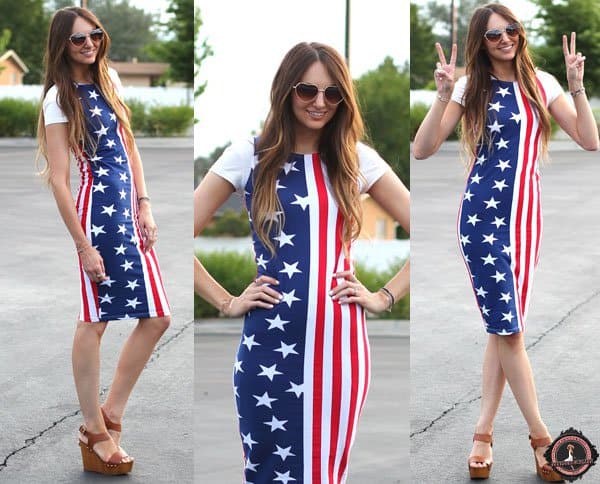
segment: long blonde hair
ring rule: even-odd
[[[500,15],[510,23],[518,23],[517,19],[510,9],[500,4],[488,4],[476,9],[471,19],[467,36],[465,54],[466,75],[468,79],[464,95],[464,112],[461,123],[461,137],[464,149],[470,164],[477,151],[477,144],[492,147],[490,135],[485,130],[488,104],[491,100],[491,81],[490,77],[492,65],[484,45],[484,36],[489,18],[494,13]],[[520,40],[514,60],[514,68],[516,79],[521,90],[533,107],[537,114],[541,130],[541,152],[545,157],[551,132],[550,117],[537,82],[534,64],[528,50],[525,29],[520,25],[519,36]]]
[[[303,42],[296,45],[286,54],[273,80],[271,92],[271,107],[265,122],[264,128],[257,142],[258,163],[253,176],[254,188],[251,207],[251,215],[256,233],[265,246],[274,254],[275,249],[268,235],[274,230],[281,230],[285,221],[276,219],[272,214],[283,212],[276,190],[276,178],[284,163],[288,161],[295,147],[295,119],[292,108],[292,87],[299,81],[306,70],[317,61],[322,63],[342,93],[344,100],[339,104],[335,114],[322,131],[319,142],[319,152],[326,167],[336,201],[344,222],[342,237],[345,245],[359,235],[362,224],[362,210],[360,202],[359,181],[361,177],[356,144],[364,137],[364,127],[350,74],[342,57],[332,48],[324,44]]]
[[[85,146],[91,147],[95,150],[96,142],[90,135],[86,127],[86,120],[75,82],[73,81],[67,44],[74,23],[77,17],[81,17],[98,28],[104,29],[97,17],[87,9],[76,7],[66,7],[55,12],[50,24],[46,49],[44,59],[45,73],[42,102],[51,86],[55,85],[60,106],[67,119],[68,139],[69,148],[75,153],[79,153]],[[133,136],[129,122],[130,111],[118,94],[110,77],[108,69],[107,55],[110,45],[110,38],[104,30],[104,36],[99,45],[95,62],[90,65],[90,71],[93,82],[101,92],[108,105],[112,108],[125,132],[125,137],[128,151],[133,145]],[[40,171],[41,175],[48,176],[49,166],[47,162],[47,143],[43,108],[39,113],[37,134],[38,144],[38,159],[41,155],[46,161],[44,168]]]

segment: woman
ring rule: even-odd
[[[408,291],[409,279],[408,264],[380,290],[371,294],[354,275],[351,244],[361,231],[360,193],[368,193],[408,231],[409,225],[409,192],[375,151],[362,143],[363,125],[347,66],[335,50],[321,43],[299,43],[286,54],[272,82],[271,108],[260,137],[229,146],[195,191],[195,230],[196,236],[235,189],[244,196],[250,219],[258,276],[238,297],[230,294],[195,260],[195,290],[228,317],[246,316],[234,370],[234,386],[244,456],[246,480],[255,484],[271,482],[339,483],[345,481],[348,456],[369,382],[369,353],[364,312],[383,312]]]
[[[84,422],[79,436],[84,469],[105,474],[123,474],[132,471],[133,460],[120,447],[121,421],[129,395],[154,347],[170,323],[169,309],[153,247],[157,233],[145,184],[142,163],[130,128],[129,112],[120,95],[121,86],[116,72],[108,68],[106,57],[111,40],[99,21],[88,9],[69,7],[56,11],[51,22],[46,53],[46,71],[43,95],[43,108],[39,118],[38,135],[40,153],[48,160],[44,172],[52,189],[59,211],[75,245],[80,267],[81,310],[76,327],[72,355],[74,377]],[[99,403],[99,351],[101,338],[109,320],[139,318],[139,322],[124,345],[108,396],[101,407]],[[70,190],[70,152],[74,155],[80,171],[81,181],[75,202]]]
[[[541,218],[538,158],[546,153],[550,131],[550,114],[579,145],[588,150],[598,150],[598,131],[583,87],[584,57],[575,49],[575,33],[571,34],[570,48],[564,35],[563,45],[569,90],[573,98],[573,105],[569,103],[556,79],[547,73],[535,69],[528,51],[525,30],[508,8],[497,4],[489,4],[475,11],[470,23],[466,45],[466,75],[454,83],[456,45],[452,45],[451,63],[447,63],[440,45],[436,44],[440,60],[435,71],[435,79],[438,95],[415,136],[413,152],[417,160],[432,156],[462,119],[462,141],[469,158],[470,173],[459,213],[460,245],[488,336],[483,365],[482,402],[468,465],[471,478],[488,478],[492,465],[492,429],[504,386],[507,380],[527,423],[534,453],[537,473],[543,480],[552,482],[563,480],[545,460],[544,453],[552,439],[540,416],[531,368],[525,349],[523,332],[532,285],[533,270],[537,261],[541,232]]]

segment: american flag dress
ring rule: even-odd
[[[124,132],[115,114],[106,102],[99,88],[92,84],[82,84],[77,86],[90,135],[97,144],[95,148],[86,146],[75,154],[80,176],[80,183],[76,196],[76,207],[82,227],[89,241],[99,252],[103,259],[107,280],[99,283],[90,280],[79,262],[79,275],[81,303],[79,320],[89,322],[146,318],[169,315],[170,311],[163,285],[157,257],[154,248],[145,253],[138,218],[137,196],[130,163],[125,144]],[[55,122],[67,122],[57,100],[57,91],[54,85],[48,92],[44,101],[45,125]],[[115,83],[119,80],[113,70],[110,75]]]
[[[502,81],[492,78],[492,99],[488,106],[486,128],[492,143],[480,144],[467,180],[458,215],[458,228],[459,244],[486,330],[490,334],[509,335],[523,331],[531,295],[534,270],[538,262],[542,228],[541,197],[539,167],[541,129],[536,112],[516,82]],[[542,71],[537,71],[537,82],[541,95],[547,106],[562,93],[562,89],[554,77]],[[461,104],[466,81],[465,76],[457,81],[452,99]]]
[[[282,483],[332,484],[345,482],[350,451],[369,384],[370,360],[364,310],[358,305],[341,305],[333,301],[327,293],[339,283],[333,276],[334,272],[352,269],[351,254],[345,257],[341,236],[342,220],[332,193],[325,165],[317,154],[294,154],[281,168],[277,181],[277,191],[285,217],[284,227],[271,237],[276,249],[274,257],[253,232],[253,242],[258,275],[266,274],[281,282],[273,287],[283,295],[283,300],[272,309],[254,309],[245,316],[243,331],[233,370],[234,394],[238,412],[240,436],[242,440],[245,482],[249,484]],[[252,174],[257,161],[250,141],[229,148],[210,170],[230,181],[242,193],[249,210],[253,191]],[[389,168],[372,149],[359,144],[359,156],[366,181],[363,185],[364,192]]]

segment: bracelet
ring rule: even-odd
[[[138,200],[138,205],[143,201],[151,202],[150,197],[146,196],[141,196],[143,197],[138,197],[137,202]]]
[[[378,291],[383,291],[390,300],[390,303],[387,309],[385,309],[389,312],[391,312],[392,308],[395,303],[395,299],[393,295],[387,288],[383,287]]]
[[[450,99],[448,98],[442,97],[442,95],[438,94],[437,95],[437,99],[446,104],[448,103]]]
[[[76,250],[78,254],[80,254],[84,252],[86,250],[92,246],[88,244],[90,243],[83,243],[78,245],[77,243],[76,246]]]
[[[571,96],[574,98],[581,94],[585,93],[585,87],[582,86],[580,89],[578,89],[575,91],[570,92]]]

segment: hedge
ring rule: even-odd
[[[200,252],[196,254],[210,274],[226,289],[232,294],[240,295],[256,276],[256,264],[250,254],[241,254],[231,251],[219,251],[207,253]],[[391,279],[401,266],[402,260],[396,259],[390,264],[390,268],[386,271],[377,271],[365,268],[362,264],[356,264],[356,273],[358,278],[369,290],[374,291],[380,288]],[[376,315],[377,318],[388,319],[409,319],[409,295],[397,302],[391,312],[386,312]],[[195,294],[194,309],[194,318],[213,318],[218,316],[218,310]]]
[[[0,136],[5,137],[16,137],[21,136],[36,137],[37,123],[40,106],[39,102],[12,98],[4,98],[0,100]]]

